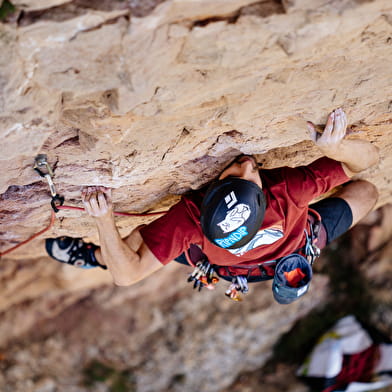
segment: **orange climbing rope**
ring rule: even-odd
[[[55,219],[55,212],[57,212],[61,209],[84,211],[84,208],[72,206],[64,205],[63,206],[64,198],[57,193],[52,178],[54,174],[52,169],[48,162],[46,154],[40,154],[35,157],[34,170],[43,178],[47,180],[52,197],[51,204],[53,210],[51,213],[51,217],[50,222],[47,227],[33,235],[24,241],[0,253],[0,258],[5,255],[30,242],[47,231],[53,226]],[[124,216],[132,216],[139,217],[165,214],[168,211],[158,211],[160,212],[136,213],[118,212],[114,212],[115,215]]]
[[[53,211],[51,211],[51,217],[50,222],[47,227],[35,234],[28,238],[27,240],[23,241],[16,245],[8,249],[3,252],[0,252],[0,257],[1,257],[9,253],[26,244],[39,236],[51,228],[54,223],[55,219],[55,212]]]
[[[150,212],[146,213],[136,213],[120,212],[116,212],[115,210],[114,214],[118,216],[131,216],[140,217],[157,215],[161,215],[167,212],[167,211]],[[61,209],[68,210],[75,210],[82,211],[86,210],[84,208],[66,205],[57,206],[57,207],[60,211]]]
[[[12,247],[0,253],[0,258],[5,255],[28,243],[33,240],[47,231],[53,226],[56,216],[54,211],[51,211],[51,216],[50,223],[45,228],[38,232],[33,235],[27,239]],[[162,215],[168,211],[160,211],[158,212],[136,213],[118,212],[114,212],[115,215],[120,216],[130,216],[141,217],[145,216]],[[84,211],[84,208],[66,205],[57,206],[58,209],[69,210],[73,210]]]

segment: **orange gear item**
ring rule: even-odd
[[[290,287],[298,287],[300,282],[302,281],[302,279],[306,277],[306,274],[300,269],[302,268],[297,268],[293,270],[288,272],[284,272],[284,275]]]

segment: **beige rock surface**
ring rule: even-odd
[[[33,11],[44,10],[49,8],[58,6],[66,3],[70,3],[72,1],[70,0],[19,0],[15,0],[11,3],[15,6],[23,10],[28,11]]]
[[[0,246],[3,251],[43,228],[50,219],[50,196],[47,184],[31,169],[37,153],[46,153],[54,169],[56,189],[70,204],[80,206],[80,189],[86,185],[103,185],[114,188],[116,210],[131,211],[166,208],[174,202],[178,194],[198,187],[214,177],[239,152],[256,154],[265,167],[305,164],[320,155],[307,138],[306,119],[322,125],[331,109],[342,106],[347,112],[355,137],[370,140],[380,148],[380,164],[359,176],[375,183],[380,191],[379,206],[391,202],[392,14],[392,3],[388,0],[271,1],[221,0],[166,0],[144,16],[135,16],[128,8],[90,9],[60,20],[48,13],[45,18],[32,19],[24,24],[0,24],[0,132],[2,139],[0,190]],[[0,262],[1,298],[1,345],[22,336],[38,323],[55,318],[57,327],[83,299],[92,295],[100,314],[102,306],[114,307],[113,314],[127,307],[136,308],[134,320],[126,320],[121,324],[136,341],[142,341],[143,315],[158,293],[166,293],[155,306],[158,322],[173,312],[172,308],[162,315],[165,300],[170,297],[174,308],[194,304],[181,318],[202,313],[208,297],[190,298],[189,289],[183,287],[183,272],[175,266],[135,288],[124,289],[112,288],[107,272],[90,271],[83,274],[52,262],[45,255],[42,238],[68,234],[98,240],[91,220],[81,212],[61,211],[53,228],[39,239],[3,257]],[[227,386],[239,371],[259,368],[268,357],[273,344],[296,320],[326,299],[325,278],[321,276],[315,281],[313,297],[289,311],[271,304],[269,287],[257,288],[257,295],[235,317],[234,326],[230,326],[233,309],[217,300],[217,317],[208,312],[202,317],[217,318],[227,325],[222,337],[230,347],[236,329],[244,344],[231,359],[228,353],[195,338],[190,331],[185,336],[198,342],[180,347],[200,356],[201,370],[208,372],[211,357],[227,363],[210,376],[211,392],[223,375]],[[161,357],[139,355],[132,366],[141,367],[139,379],[159,390],[168,389],[176,367],[185,367],[188,356],[182,357],[163,368],[168,351]],[[120,217],[118,221],[121,233],[125,234],[148,219]],[[69,2],[25,1],[26,11],[38,11]],[[14,390],[34,390],[34,385],[26,381],[23,371],[15,369]],[[250,360],[236,362],[249,339],[256,339],[255,353],[247,353]],[[98,353],[72,358],[69,370]],[[195,376],[187,378],[188,391],[201,389]],[[112,359],[117,362],[133,344],[128,342]],[[205,336],[213,335],[221,324],[216,321]],[[42,378],[39,382],[50,391],[51,379]],[[110,339],[105,337],[103,345],[109,353]],[[267,324],[259,335],[255,326]],[[140,323],[132,336],[133,322]],[[11,362],[18,363],[13,350]],[[236,324],[243,317],[244,327]],[[62,380],[69,379],[68,369]],[[77,338],[72,350],[77,351]],[[264,333],[268,342],[261,341]]]
[[[1,120],[4,154],[1,160],[3,171],[0,183],[6,223],[12,226],[1,238],[3,244],[23,238],[33,229],[39,229],[47,215],[47,187],[31,168],[34,157],[39,152],[47,153],[51,164],[55,166],[57,189],[70,202],[80,203],[80,188],[84,185],[100,184],[115,188],[114,197],[119,210],[148,209],[165,197],[199,186],[213,177],[232,156],[241,152],[258,154],[269,165],[305,163],[318,155],[307,139],[305,119],[321,123],[332,108],[343,106],[358,133],[356,137],[370,139],[382,149],[380,165],[361,175],[375,182],[381,192],[380,205],[389,201],[389,163],[391,73],[389,65],[390,56],[391,12],[389,1],[375,1],[360,5],[342,1],[340,7],[321,6],[315,11],[288,6],[288,14],[274,14],[264,18],[246,14],[233,23],[220,21],[198,26],[198,18],[225,16],[247,2],[228,2],[224,8],[218,2],[215,10],[198,2],[187,8],[187,2],[173,1],[158,6],[152,14],[143,18],[123,18],[125,11],[93,12],[62,22],[43,21],[19,29],[2,24],[3,79]],[[94,235],[88,219],[72,219],[71,234]],[[20,198],[30,202],[22,204]]]

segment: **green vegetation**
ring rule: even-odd
[[[4,0],[1,2],[0,11],[0,21],[2,21],[4,20],[17,9],[15,7],[9,0]]]
[[[132,392],[136,391],[136,380],[131,370],[125,370],[121,371],[107,365],[99,361],[94,360],[85,367],[83,371],[83,385],[94,391],[96,383],[102,382],[109,386],[110,392]]]

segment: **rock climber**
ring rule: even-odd
[[[186,195],[163,216],[146,225],[136,228],[125,238],[121,238],[114,219],[111,190],[104,187],[85,187],[82,192],[82,199],[86,212],[94,219],[99,235],[100,246],[85,242],[79,238],[63,237],[46,239],[46,248],[49,255],[61,262],[85,268],[101,267],[110,271],[115,284],[125,286],[138,282],[174,260],[181,263],[192,265],[194,269],[188,280],[200,289],[205,286],[211,288],[219,280],[218,276],[230,282],[226,295],[237,300],[240,292],[247,293],[249,283],[273,278],[273,296],[281,305],[290,303],[307,292],[312,274],[311,265],[319,250],[345,232],[371,211],[377,201],[378,193],[374,185],[364,180],[350,180],[353,176],[377,163],[379,158],[377,147],[365,140],[347,139],[347,117],[344,111],[340,108],[330,113],[323,133],[318,132],[314,123],[308,122],[309,132],[312,140],[324,156],[305,166],[261,169],[253,156],[241,155],[222,171],[218,179],[200,190]],[[316,202],[313,200],[343,184],[336,192]]]

